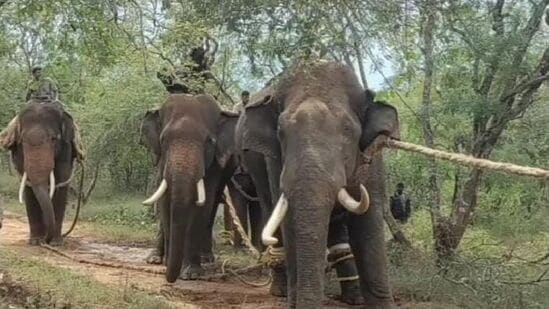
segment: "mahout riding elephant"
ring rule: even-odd
[[[224,187],[232,175],[237,164],[234,160],[234,129],[238,115],[222,111],[216,101],[208,95],[171,94],[160,109],[147,112],[144,118],[141,132],[143,140],[156,156],[161,179],[157,190],[144,204],[158,203],[163,234],[158,238],[164,242],[163,249],[167,267],[166,278],[168,282],[174,282],[180,275],[184,279],[196,279],[204,272],[200,262],[204,251],[211,251],[212,243],[212,227],[216,208]]]
[[[329,234],[338,234],[342,227],[346,228],[359,276],[361,292],[367,307],[389,308],[394,304],[388,280],[383,227],[382,206],[386,199],[384,170],[382,152],[368,150],[382,138],[399,138],[397,110],[385,103],[375,101],[373,93],[363,89],[351,68],[335,62],[303,62],[294,66],[278,80],[253,97],[237,125],[237,148],[242,150],[243,162],[254,179],[262,205],[276,205],[262,235],[265,245],[280,245],[281,234],[276,231],[281,224],[286,262],[288,302],[292,308],[321,308],[327,245],[331,247]]]
[[[34,101],[26,105],[18,115],[14,142],[9,148],[12,154],[12,160],[16,169],[22,176],[19,193],[20,202],[25,203],[30,229],[29,244],[38,246],[42,241],[52,245],[60,245],[64,242],[61,233],[67,200],[68,186],[73,170],[73,164],[78,152],[74,141],[75,127],[72,117],[65,111],[59,102],[42,102]]]

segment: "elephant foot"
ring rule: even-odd
[[[270,288],[270,294],[277,297],[286,297],[288,293],[287,292],[287,279],[286,272],[285,268],[281,267],[276,267],[271,270],[271,274],[273,279]]]
[[[342,282],[341,285],[341,301],[347,304],[352,305],[360,305],[364,304],[364,299],[361,292],[358,280],[352,280],[354,281]]]
[[[146,261],[147,264],[159,265],[162,264],[163,260],[163,256],[159,254],[158,250],[153,250],[153,252],[152,252],[147,256]]]
[[[42,241],[42,237],[30,237],[28,241],[28,244],[32,246],[37,246],[41,245]]]
[[[182,272],[181,273],[180,278],[183,280],[196,280],[200,278],[200,277],[204,275],[204,269],[199,265],[186,265],[188,266],[184,266],[184,268]]]
[[[213,253],[202,253],[201,258],[201,263],[208,264],[214,263],[215,261],[215,257]]]
[[[49,245],[55,247],[59,247],[63,246],[64,241],[62,236],[56,236],[48,243]]]

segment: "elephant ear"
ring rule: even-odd
[[[230,160],[236,153],[235,140],[235,130],[239,115],[236,113],[226,111],[222,111],[218,121],[217,130],[216,134],[217,138],[215,145],[215,158],[217,162],[221,167],[225,167]]]
[[[153,110],[151,111],[147,111],[143,119],[140,129],[140,144],[145,146],[154,154],[155,158],[155,165],[159,161],[161,153],[160,138],[160,134],[161,130],[160,125],[160,119],[159,110]]]
[[[376,137],[382,135],[396,139],[400,139],[400,133],[398,115],[397,110],[392,106],[384,102],[377,101],[373,102],[373,95],[370,91],[366,91],[366,99],[371,101],[366,104],[365,113],[362,118],[362,134],[360,140],[360,148],[362,152],[375,141]]]
[[[61,137],[64,142],[68,143],[72,143],[74,140],[75,132],[74,121],[71,115],[64,111],[63,115],[63,119],[61,131]]]
[[[277,135],[278,121],[278,112],[275,100],[271,95],[267,95],[258,102],[254,102],[245,108],[245,113],[242,114],[238,124],[237,132],[239,132],[237,148],[242,151],[254,151],[276,160],[280,160],[280,146]]]
[[[76,152],[79,147],[78,148],[75,144],[75,126],[74,121],[71,115],[65,111],[63,111],[61,127],[61,140],[66,144],[71,145],[73,150],[72,153],[73,157],[74,157],[78,156]]]

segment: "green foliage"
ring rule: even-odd
[[[383,58],[395,65],[394,76],[387,77],[393,84],[378,93],[378,99],[386,100],[399,110],[402,140],[424,144],[424,135],[421,118],[425,60],[421,49],[423,24],[420,8],[425,2],[373,1],[343,1],[335,3],[311,0],[289,2],[274,0],[194,1],[102,1],[64,0],[54,1],[22,0],[2,3],[0,17],[0,124],[5,125],[22,107],[30,68],[35,65],[45,66],[45,74],[59,82],[62,99],[80,127],[87,152],[87,184],[91,180],[92,172],[99,166],[98,190],[83,212],[83,230],[113,241],[151,239],[155,228],[148,210],[141,208],[138,196],[144,196],[153,167],[150,153],[139,143],[139,127],[145,111],[162,105],[166,93],[155,74],[160,69],[189,63],[189,48],[199,45],[205,36],[215,39],[219,45],[212,71],[228,93],[235,97],[244,89],[254,91],[298,57],[314,52],[354,65],[359,75],[359,67],[375,61],[377,70],[384,67]],[[459,250],[459,259],[445,275],[433,265],[433,235],[428,206],[431,200],[429,160],[403,151],[386,151],[390,194],[398,182],[404,182],[411,197],[414,213],[411,223],[403,229],[418,252],[394,252],[392,273],[399,293],[416,300],[445,301],[463,307],[544,307],[544,298],[537,284],[525,286],[501,283],[505,281],[526,281],[535,276],[535,270],[498,259],[512,250],[533,261],[548,247],[549,186],[547,182],[488,172],[484,176],[473,221]],[[437,8],[434,35],[434,72],[431,119],[436,148],[471,153],[476,141],[474,121],[499,116],[510,109],[500,101],[502,94],[512,90],[509,82],[531,78],[548,42],[547,25],[542,24],[532,38],[519,64],[513,58],[525,43],[527,23],[535,7],[542,1],[506,1],[502,10],[504,35],[498,35],[494,28],[494,2],[465,1],[445,3]],[[549,91],[546,85],[540,88],[527,109],[508,120],[491,154],[491,159],[549,168],[549,136],[546,125],[549,121]],[[470,170],[438,161],[436,174],[440,182],[443,213],[452,213],[457,185],[463,183]],[[0,194],[15,197],[18,178],[1,176]],[[495,62],[498,66],[490,91],[483,93],[480,88]],[[217,84],[208,88],[228,109],[232,103],[221,94]],[[3,171],[8,158],[1,157]],[[11,202],[8,207],[22,211]]]
[[[544,271],[544,264],[527,262],[538,260],[543,253],[539,249],[549,247],[549,239],[546,232],[536,231],[535,236],[527,233],[511,235],[497,233],[492,227],[475,223],[473,227],[468,230],[458,255],[442,269],[436,266],[431,247],[432,242],[430,217],[426,210],[421,210],[414,213],[411,222],[404,227],[407,235],[412,242],[413,249],[405,249],[393,243],[389,246],[390,272],[395,292],[401,299],[406,299],[413,303],[443,304],[443,308],[455,306],[459,308],[546,308],[549,304],[549,300],[545,292],[549,286],[547,282],[535,282]],[[518,227],[527,222],[509,223],[504,227],[511,228]],[[539,223],[529,222],[540,229]]]

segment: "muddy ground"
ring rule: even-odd
[[[285,299],[270,296],[267,287],[251,287],[240,282],[234,278],[216,279],[212,281],[185,281],[179,280],[173,284],[167,284],[163,276],[132,270],[84,264],[61,256],[44,248],[38,247],[32,247],[27,244],[28,227],[23,217],[8,213],[3,223],[3,227],[0,231],[0,250],[7,250],[42,260],[44,263],[91,277],[103,284],[121,289],[129,285],[152,295],[159,295],[178,308],[284,308]],[[108,244],[101,240],[85,235],[80,234],[77,229],[67,240],[61,251],[77,259],[82,259],[100,262],[108,262],[140,267],[155,271],[162,271],[164,267],[147,265],[144,261],[152,249]],[[23,281],[3,278],[0,288],[7,296],[4,301],[8,301],[15,308],[24,305],[32,291],[27,290]],[[326,299],[326,308],[354,308],[332,299]],[[264,281],[269,278],[262,276],[256,276],[250,280],[258,282]],[[209,272],[219,271],[219,267],[211,266]]]

